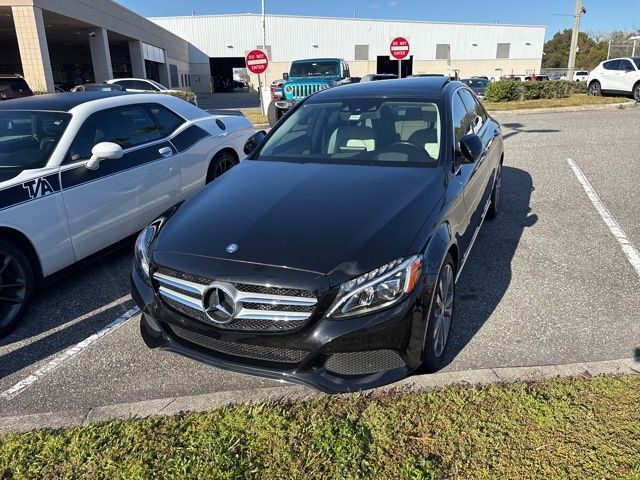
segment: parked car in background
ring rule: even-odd
[[[0,335],[8,332],[22,316],[39,281],[139,231],[159,214],[222,175],[244,157],[243,146],[254,130],[244,116],[213,116],[182,100],[168,95],[130,94],[114,92],[84,92],[72,94],[51,94],[0,103]]]
[[[56,92],[68,92],[72,90],[76,85],[77,84],[71,81],[66,81],[64,82],[59,82],[55,83],[55,88]]]
[[[398,76],[394,74],[370,74],[363,76],[360,81],[360,83],[364,83],[372,81],[389,80],[398,78]]]
[[[638,102],[640,102],[640,57],[634,57],[632,58],[621,58],[608,60],[603,62],[599,65],[589,74],[588,81],[588,93],[592,95],[599,96],[606,93],[614,93],[626,95],[630,95]]]
[[[0,74],[0,101],[26,97],[34,95],[24,78],[18,75],[10,75]]]
[[[443,77],[363,83],[323,90],[303,100],[266,135],[259,131],[247,144],[248,159],[206,189],[160,217],[138,236],[132,273],[133,297],[142,310],[141,333],[148,347],[159,347],[223,369],[310,385],[328,392],[344,392],[374,387],[399,380],[419,368],[433,372],[446,364],[455,309],[455,286],[485,217],[494,218],[499,212],[503,154],[501,128],[465,85]]]
[[[276,97],[282,97],[282,86],[284,85],[285,81],[284,79],[276,79],[278,80],[273,80],[270,86],[271,98],[273,101]]]
[[[587,81],[589,76],[589,72],[587,71],[575,71],[573,77],[573,81],[580,82],[585,82]]]
[[[287,111],[293,108],[296,104],[308,96],[319,91],[338,85],[351,84],[349,64],[343,60],[336,58],[321,58],[315,59],[296,60],[292,62],[289,73],[285,73],[281,96],[277,96],[268,106],[267,115],[269,123],[272,127]]]
[[[473,77],[475,78],[463,79],[462,78],[461,82],[467,85],[479,98],[484,99],[486,90],[490,82],[486,79],[478,77]]]
[[[89,83],[75,86],[69,91],[74,92],[78,92],[101,91],[107,92],[114,91],[126,91],[122,86],[117,84],[99,83]]]

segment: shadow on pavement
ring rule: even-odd
[[[246,89],[238,91],[221,93],[205,94],[198,94],[198,106],[203,109],[229,109],[252,108],[258,108],[260,105],[260,100],[258,94],[255,92],[249,92]]]
[[[511,263],[525,228],[532,227],[537,221],[537,215],[531,213],[530,202],[531,193],[534,189],[533,181],[528,172],[516,168],[505,166],[503,172],[501,209],[497,218],[484,223],[457,286],[455,313],[448,347],[445,353],[445,361],[447,366],[473,338],[491,315],[505,294],[511,282],[512,276]]]
[[[555,129],[533,129],[527,130],[522,123],[502,123],[501,126],[508,128],[512,130],[503,134],[503,140],[522,133],[556,133],[562,131]]]
[[[0,340],[0,379],[73,345],[89,336],[113,321],[133,305],[132,299],[122,299],[130,294],[129,274],[132,258],[132,245],[126,243],[120,248],[108,254],[97,257],[95,261],[81,268],[74,269],[60,278],[44,285],[36,291],[29,309],[14,331]],[[28,340],[39,335],[43,337],[29,343]]]

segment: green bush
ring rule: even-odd
[[[196,94],[192,92],[188,91],[174,91],[164,92],[165,91],[159,93],[161,93],[171,95],[186,101],[195,105],[196,103]]]
[[[545,99],[565,98],[575,94],[586,93],[586,83],[559,80],[522,82],[511,80],[503,80],[489,85],[486,92],[486,96],[487,100],[495,102],[515,101]]]
[[[522,94],[522,83],[514,80],[505,80],[494,82],[489,84],[485,93],[487,100],[495,102],[514,101],[521,100]]]

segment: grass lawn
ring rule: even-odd
[[[422,393],[399,392],[375,396],[359,395],[319,398],[308,402],[273,403],[223,408],[206,413],[112,422],[62,430],[0,435],[0,478],[145,479],[149,478],[246,479],[445,479],[553,479],[557,478],[640,479],[640,376],[609,376],[590,379],[552,380],[534,384],[493,385],[480,387],[450,387]]]
[[[252,108],[248,109],[239,109],[245,116],[247,118],[255,125],[260,124],[267,124],[268,120],[266,116],[262,114],[260,108]]]
[[[507,102],[497,102],[483,101],[484,106],[490,111],[504,111],[526,109],[546,108],[567,107],[596,105],[600,105],[629,102],[630,98],[612,97],[596,97],[588,95],[574,95],[567,98],[547,99]]]

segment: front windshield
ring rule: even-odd
[[[489,82],[487,80],[483,79],[465,79],[461,81],[473,89],[476,88],[486,88]]]
[[[258,155],[260,160],[379,165],[392,166],[435,166],[439,164],[441,139],[441,120],[440,109],[437,103],[428,101],[399,99],[358,98],[326,103],[307,101],[289,115],[266,142]]]
[[[44,167],[69,122],[71,115],[65,112],[31,111],[0,111],[0,181],[9,178],[26,169],[32,169]]]
[[[319,61],[317,62],[293,62],[291,68],[290,77],[296,77],[321,76],[338,76],[338,62],[334,61]]]

